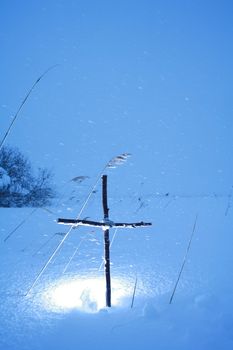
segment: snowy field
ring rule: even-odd
[[[1,260],[0,289],[1,296],[0,349],[8,350],[39,349],[81,349],[106,348],[117,349],[123,348],[132,349],[229,349],[233,348],[233,310],[232,294],[233,290],[232,273],[232,212],[230,207],[226,214],[228,202],[227,198],[172,198],[153,196],[144,200],[130,194],[122,200],[110,194],[109,201],[111,217],[119,219],[123,214],[133,220],[152,220],[153,226],[149,228],[111,230],[111,240],[112,308],[105,308],[105,297],[104,274],[102,262],[103,250],[103,231],[90,228],[79,228],[72,231],[62,247],[30,292],[27,294],[37,275],[67,231],[67,226],[58,225],[56,221],[57,217],[76,218],[78,203],[64,203],[48,210],[28,208],[18,209],[1,209]],[[171,306],[169,301],[186,251],[197,212],[198,217],[191,248]],[[100,191],[97,191],[85,213],[93,219],[100,219]],[[131,309],[133,292],[136,278],[137,282],[135,298]],[[75,256],[69,261],[77,248]]]

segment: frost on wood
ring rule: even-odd
[[[99,227],[104,229],[113,228],[132,228],[141,227],[150,226],[153,224],[151,223],[143,222],[143,221],[135,223],[116,223],[112,221],[108,220],[108,221],[99,222],[88,220],[68,219],[62,218],[58,218],[57,223],[59,224],[70,225],[75,227],[80,226],[84,226]]]

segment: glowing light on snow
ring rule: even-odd
[[[75,309],[85,312],[96,312],[105,307],[105,280],[102,276],[101,278],[94,278],[86,279],[82,278],[78,279],[64,279],[49,287],[44,296],[46,309],[47,308],[54,311],[67,311]],[[129,282],[119,279],[112,279],[112,307],[122,304],[124,298],[130,295],[132,288],[129,288]]]

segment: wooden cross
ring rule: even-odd
[[[110,251],[109,228],[130,228],[145,227],[153,224],[145,222],[129,223],[115,223],[109,219],[109,210],[107,200],[107,175],[102,175],[102,202],[104,215],[104,219],[102,222],[98,222],[89,220],[71,219],[58,218],[57,222],[60,224],[69,225],[74,226],[72,227],[85,226],[98,227],[103,229],[104,233],[105,262],[105,268],[106,290],[106,306],[111,308],[111,287],[110,264]]]

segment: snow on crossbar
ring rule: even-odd
[[[108,221],[99,222],[88,220],[72,219],[58,218],[57,221],[58,224],[70,225],[75,227],[80,226],[84,226],[99,227],[104,229],[113,228],[132,228],[141,227],[150,226],[153,224],[151,223],[143,222],[143,221],[135,223],[116,223],[112,221],[108,220]]]

